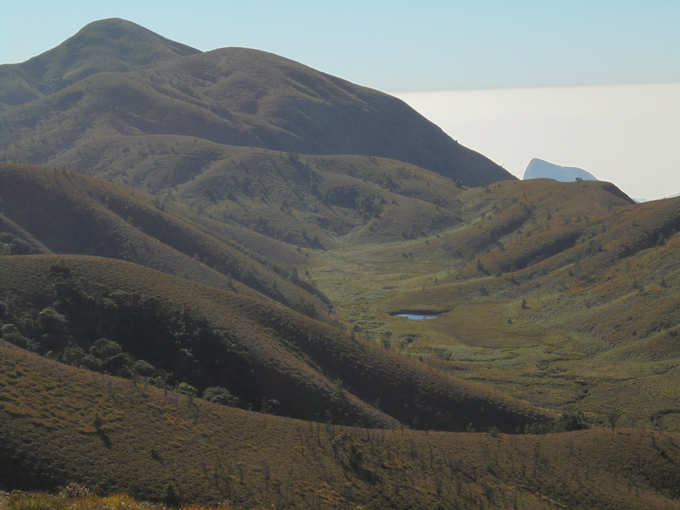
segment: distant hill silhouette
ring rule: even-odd
[[[594,175],[582,169],[574,167],[568,167],[557,165],[541,159],[533,158],[527,167],[524,174],[524,179],[549,178],[564,182],[569,182],[577,180],[598,180]]]

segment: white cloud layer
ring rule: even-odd
[[[464,145],[482,153],[521,178],[529,161],[536,157],[561,165],[580,167],[594,174],[598,179],[613,182],[633,198],[650,200],[680,194],[680,83],[665,84],[566,87],[556,88],[510,89],[404,93],[395,94]]]

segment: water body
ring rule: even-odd
[[[435,319],[439,314],[432,315],[428,315],[411,313],[399,313],[394,315],[398,317],[403,317],[408,319],[411,320],[426,320]]]

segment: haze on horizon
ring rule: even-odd
[[[395,94],[462,144],[484,154],[521,179],[530,160],[536,157],[561,165],[579,167],[594,174],[600,180],[611,181],[634,199],[654,200],[680,194],[680,153],[677,149],[678,119],[680,115],[680,83],[659,84],[451,91]]]
[[[128,19],[168,38],[205,50],[228,46],[244,46],[270,51],[356,83],[381,90],[406,92],[397,94],[463,144],[481,152],[520,177],[531,157],[540,157],[559,164],[583,167],[601,179],[611,180],[635,198],[653,199],[680,192],[672,117],[677,118],[680,50],[680,2],[619,0],[574,0],[564,5],[528,0],[510,3],[499,0],[471,1],[430,1],[418,7],[404,0],[365,2],[353,0],[330,6],[307,0],[283,3],[272,0],[247,2],[204,0],[190,4],[120,0],[116,4],[66,0],[59,2],[8,3],[0,17],[0,63],[20,62],[56,46],[91,21],[112,17]],[[667,84],[611,88],[596,86],[646,83]]]

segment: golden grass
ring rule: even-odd
[[[468,382],[449,376],[416,360],[385,351],[370,343],[360,341],[329,325],[313,320],[272,303],[205,286],[128,263],[108,259],[72,256],[13,256],[0,258],[0,270],[9,277],[0,283],[4,295],[19,303],[40,302],[51,283],[51,268],[56,265],[70,271],[72,280],[86,292],[96,292],[96,287],[155,297],[171,310],[190,310],[198,317],[206,319],[210,326],[224,332],[245,353],[254,373],[251,383],[263,393],[279,400],[282,413],[305,418],[315,416],[342,422],[383,427],[405,423],[413,426],[463,431],[470,424],[481,429],[495,427],[512,432],[534,423],[551,421],[556,417],[551,413],[498,393],[481,384]],[[338,379],[342,382],[343,391],[338,394]]]
[[[180,216],[159,210],[159,206],[150,196],[72,173],[39,167],[2,163],[0,167],[0,197],[3,201],[3,213],[56,253],[77,253],[120,258],[217,287],[271,298],[304,311],[312,310],[320,318],[327,314],[327,305],[314,289],[303,288],[273,262],[274,258],[256,254],[224,236],[218,237]]]
[[[171,482],[184,503],[230,500],[235,507],[330,508],[356,507],[375,508],[514,508],[678,508],[680,441],[678,434],[626,429],[587,431],[537,436],[516,436],[492,433],[450,433],[401,430],[369,430],[298,421],[225,407],[150,387],[136,387],[127,381],[65,366],[3,343],[0,347],[0,445],[0,469],[4,483],[11,486],[53,488],[73,481],[109,494],[124,492],[136,498],[159,500]],[[101,418],[99,430],[93,423],[95,415]]]
[[[669,200],[633,205],[607,183],[560,183],[545,181],[496,183],[486,189],[469,189],[458,197],[465,205],[462,225],[430,236],[410,241],[352,246],[317,254],[310,259],[310,273],[315,283],[331,298],[342,321],[361,336],[430,360],[438,367],[465,379],[493,384],[499,390],[559,412],[585,411],[591,421],[605,423],[608,411],[619,406],[624,412],[624,422],[646,427],[661,426],[654,417],[661,411],[674,408],[680,395],[676,368],[678,357],[677,328],[680,323],[680,302],[673,289],[680,279],[680,239],[676,233],[680,200]],[[435,320],[411,321],[390,315],[396,310],[425,310],[445,312]],[[677,431],[678,420],[669,419],[661,425]],[[558,240],[570,240],[561,246]]]

